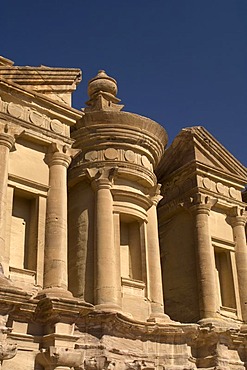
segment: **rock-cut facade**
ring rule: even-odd
[[[247,257],[246,234],[246,169],[203,127],[184,128],[167,149],[167,132],[160,124],[148,118],[124,111],[117,96],[117,82],[101,70],[88,84],[89,99],[84,109],[78,110],[71,107],[71,96],[81,79],[81,70],[73,68],[65,68],[18,66],[4,57],[0,57],[0,362],[1,370],[247,370]]]

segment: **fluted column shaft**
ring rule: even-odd
[[[111,185],[109,180],[103,178],[95,181],[94,183],[96,190],[96,264],[95,304],[99,306],[99,308],[114,309],[119,309],[121,305],[121,290],[120,267],[120,263],[118,260],[118,255],[114,241],[113,201],[110,189]]]
[[[0,262],[3,266],[4,262],[5,248],[5,220],[7,197],[7,189],[8,173],[9,153],[14,144],[15,140],[13,136],[9,134],[5,133],[0,133],[0,156],[1,160],[0,173]]]
[[[247,250],[245,230],[246,218],[247,217],[239,215],[240,216],[231,217],[231,223],[233,230],[233,234],[236,245],[235,248],[235,254],[237,269],[239,288],[240,301],[243,321],[247,322]]]
[[[44,271],[44,289],[55,288],[60,288],[66,291],[68,287],[67,258],[67,169],[71,161],[71,157],[68,154],[57,151],[49,155],[50,156],[48,164],[49,166],[49,188],[47,201],[46,232],[45,252]]]
[[[217,310],[217,294],[216,290],[215,269],[214,251],[212,246],[209,228],[209,220],[210,208],[211,208],[209,204],[198,204],[192,207],[192,211],[194,215],[195,221],[195,234],[197,261],[198,276],[199,288],[199,297],[200,317],[201,319],[208,318],[212,318],[217,316],[216,312]]]

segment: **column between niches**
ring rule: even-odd
[[[158,232],[157,207],[158,202],[162,197],[158,195],[152,198],[153,203],[147,212],[147,243],[148,265],[148,283],[149,289],[148,295],[151,302],[151,314],[148,321],[154,321],[157,319],[161,319],[165,320],[170,321],[169,315],[164,314],[164,303],[162,281],[160,251]]]
[[[234,207],[233,211],[236,215],[229,218],[233,230],[233,234],[236,245],[235,246],[235,253],[237,272],[238,276],[239,290],[240,302],[243,321],[247,323],[247,250],[245,230],[246,218],[245,214],[243,209],[239,209],[238,207]]]
[[[195,204],[191,208],[195,221],[195,245],[196,251],[198,276],[199,296],[200,319],[204,319],[217,317],[217,297],[215,271],[215,263],[214,250],[212,245],[209,227],[209,218],[211,207],[216,203],[216,199],[212,199],[206,196],[205,199],[202,198],[199,203]]]
[[[67,169],[71,161],[71,155],[70,150],[65,147],[59,147],[55,145],[51,145],[50,150],[47,156],[47,163],[49,167],[49,189],[47,198],[46,221],[45,249],[44,264],[44,290],[39,293],[39,295],[43,293],[59,296],[73,296],[68,290],[67,252]]]
[[[8,170],[9,158],[9,154],[15,142],[15,139],[13,135],[6,133],[0,133],[0,156],[1,160],[0,173],[0,261],[2,272],[1,270],[0,276],[4,274],[5,267],[5,263],[4,258],[6,252],[5,249],[5,239],[6,217],[7,195]],[[4,278],[0,280],[0,284],[8,284],[8,280]]]
[[[95,235],[96,237],[95,264],[96,271],[95,272],[96,279],[95,284],[95,303],[97,308],[108,310],[121,310],[121,285],[120,268],[119,270],[120,263],[118,260],[119,253],[117,251],[114,240],[113,200],[112,195],[110,190],[112,185],[108,178],[100,178],[92,182],[96,193],[96,214]]]

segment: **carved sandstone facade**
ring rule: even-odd
[[[241,193],[247,181],[246,169],[234,158],[202,127],[184,129],[166,151],[167,133],[159,124],[147,118],[123,111],[118,98],[116,81],[101,70],[89,83],[87,108],[81,111],[71,108],[71,94],[81,79],[81,70],[46,67],[17,67],[8,59],[1,57],[0,64],[0,276],[0,368],[4,370],[145,370],[183,370],[194,369],[243,370],[247,368],[246,328],[247,314],[247,293],[246,206]]]

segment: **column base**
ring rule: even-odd
[[[107,303],[105,304],[101,304],[95,305],[95,310],[98,310],[106,312],[121,312],[122,314],[122,309],[119,305],[115,304]]]
[[[233,327],[239,328],[239,322],[237,322],[233,319],[228,318],[212,317],[213,318],[208,318],[200,319],[198,322],[198,324],[202,327],[206,327],[213,328],[211,327],[225,328],[229,328],[229,326],[233,328],[235,328]]]
[[[37,299],[41,299],[46,297],[51,298],[65,298],[69,299],[73,298],[73,296],[71,292],[65,289],[57,287],[53,287],[51,288],[45,288],[38,292],[36,297]]]
[[[168,315],[164,313],[151,313],[151,314],[147,320],[147,322],[160,323],[171,323],[172,321]]]

